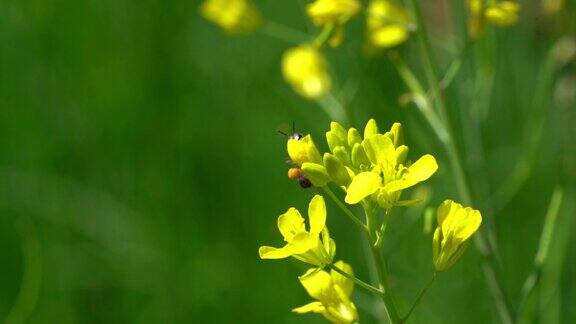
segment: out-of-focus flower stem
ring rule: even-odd
[[[376,294],[380,296],[383,295],[383,291],[359,279],[353,275],[347,273],[341,269],[332,264],[331,264],[327,266],[327,267],[337,272],[343,276],[353,281],[360,287],[371,293],[372,293]]]
[[[423,297],[435,281],[438,272],[434,272],[431,278],[418,295],[415,301],[412,305],[408,312],[406,314],[402,319],[402,323],[406,322],[409,317],[420,302]]]
[[[270,37],[291,43],[295,43],[296,44],[305,42],[309,40],[310,36],[305,33],[300,31],[276,22],[267,20],[262,26],[259,30],[261,33]]]
[[[323,189],[323,190],[334,202],[344,213],[347,217],[353,221],[358,227],[362,229],[363,232],[367,232],[367,228],[365,224],[357,218],[355,214],[347,207],[342,202],[327,185],[321,188]]]
[[[432,91],[432,95],[437,109],[433,109],[429,98],[415,76],[406,65],[398,58],[392,60],[406,84],[416,97],[415,101],[419,109],[438,137],[445,150],[451,166],[453,174],[461,200],[466,204],[473,204],[469,186],[457,147],[455,143],[447,113],[446,106],[442,95],[439,91],[439,80],[435,61],[418,0],[411,0],[412,7],[418,27],[417,36],[426,75]],[[491,291],[493,299],[499,312],[502,322],[507,324],[513,322],[513,316],[507,299],[496,274],[493,248],[486,238],[486,233],[480,231],[474,240],[476,247],[483,257],[483,266],[487,283]],[[437,112],[441,115],[438,118]]]

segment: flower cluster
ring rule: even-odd
[[[333,270],[329,273],[322,268],[330,265],[352,276],[353,272],[352,267],[342,261],[336,262],[332,265],[336,250],[335,242],[330,237],[326,224],[326,206],[323,196],[315,195],[310,202],[308,211],[309,221],[309,231],[305,228],[304,220],[297,209],[291,208],[285,213],[278,217],[278,228],[286,243],[285,247],[279,248],[264,246],[260,247],[259,254],[261,259],[281,259],[291,257],[314,266],[298,279],[312,298],[318,300],[294,309],[295,313],[319,313],[332,322],[345,324],[355,322],[358,318],[356,307],[350,298],[354,287],[354,281]]]
[[[296,93],[307,99],[319,99],[330,93],[333,84],[329,69],[329,65],[323,50],[325,44],[337,48],[344,40],[345,26],[350,20],[362,13],[365,17],[365,47],[369,52],[393,48],[407,41],[411,32],[416,31],[416,26],[407,10],[395,0],[370,0],[365,9],[359,0],[314,0],[306,6],[306,15],[319,30],[317,36],[307,40],[303,39],[301,43],[286,50],[282,58],[281,69],[284,79]],[[200,8],[201,14],[229,34],[248,34],[258,30],[262,23],[262,18],[259,11],[250,0],[206,0]],[[481,36],[487,24],[503,27],[515,24],[518,19],[519,4],[510,0],[491,1],[487,5],[484,0],[468,0],[468,8],[470,13],[469,26],[469,34],[473,40]]]
[[[359,0],[316,0],[306,5],[306,14],[315,26],[319,28],[318,35],[309,41],[305,40],[300,44],[286,50],[282,58],[282,73],[285,80],[293,89],[297,93],[306,99],[320,99],[330,92],[333,83],[329,71],[329,66],[322,49],[326,43],[331,47],[337,47],[343,42],[345,33],[345,26],[350,20],[364,11],[366,18],[366,47],[373,49],[385,49],[394,47],[406,41],[414,26],[407,11],[392,0],[371,0],[365,9]],[[206,0],[200,9],[202,15],[230,34],[248,34],[257,30],[262,24],[261,14],[249,0]]]
[[[333,270],[329,272],[322,270],[309,269],[304,275],[299,278],[302,285],[311,297],[318,300],[292,310],[299,314],[311,312],[322,314],[325,318],[334,323],[354,323],[358,318],[358,314],[355,306],[350,298],[355,284],[352,280]],[[333,265],[348,274],[353,275],[352,267],[342,261],[338,261]]]
[[[470,37],[474,39],[478,38],[483,34],[486,24],[490,24],[499,27],[506,27],[514,25],[518,20],[518,13],[520,8],[517,2],[507,0],[485,4],[483,0],[468,0],[468,8],[470,15],[469,26],[468,26]]]
[[[369,241],[376,249],[384,232],[377,232],[375,228],[387,228],[373,224],[376,219],[368,220],[369,211],[380,208],[388,211],[394,207],[414,205],[419,200],[401,200],[402,191],[430,178],[439,169],[435,158],[427,153],[412,164],[408,159],[408,147],[404,144],[401,124],[395,122],[388,131],[381,133],[374,119],[367,122],[362,134],[355,128],[347,129],[337,122],[332,122],[325,136],[329,150],[322,155],[310,135],[294,134],[287,141],[287,150],[292,166],[288,173],[290,178],[306,179],[312,185],[323,188],[330,194],[330,184],[339,187],[345,195],[344,202],[350,205],[360,205],[367,214],[366,223],[356,220],[368,236]],[[310,202],[308,212],[308,227],[298,209],[290,208],[278,218],[278,228],[285,242],[285,246],[278,248],[263,245],[259,250],[260,259],[281,259],[291,257],[314,266],[298,279],[315,302],[293,309],[297,313],[317,313],[334,323],[355,323],[358,319],[358,313],[351,298],[355,277],[351,266],[342,261],[334,262],[336,246],[326,226],[327,216],[326,205],[323,196],[315,195]],[[438,226],[433,237],[433,262],[437,272],[444,271],[453,265],[464,252],[470,238],[479,228],[481,221],[480,212],[446,199],[440,206],[437,213]],[[361,282],[363,289],[371,285]],[[371,287],[370,292],[381,290]],[[332,193],[331,198],[338,200]],[[377,234],[375,238],[371,233]]]
[[[367,203],[376,203],[382,208],[388,209],[394,206],[408,206],[418,201],[412,200],[401,200],[401,191],[426,180],[435,173],[438,168],[435,158],[428,154],[421,157],[413,163],[407,159],[408,147],[403,144],[402,127],[400,123],[393,124],[389,131],[380,134],[376,121],[372,119],[366,125],[362,136],[358,130],[354,128],[346,129],[337,122],[332,122],[329,130],[326,134],[326,138],[330,151],[326,153],[320,159],[320,154],[309,134],[300,140],[292,139],[288,141],[288,151],[290,159],[300,165],[305,176],[316,186],[321,187],[333,182],[346,192],[345,202],[349,204],[356,204],[363,201]]]

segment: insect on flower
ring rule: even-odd
[[[312,183],[309,179],[305,177],[300,166],[298,162],[293,160],[292,158],[288,158],[286,162],[291,166],[287,174],[289,179],[293,180],[297,180],[300,186],[305,189],[311,187]],[[299,141],[303,139],[304,135],[300,133],[295,131],[295,124],[296,123],[292,122],[292,130],[290,134],[284,132],[280,130],[278,130],[279,133],[287,137],[289,141]]]

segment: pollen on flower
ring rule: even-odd
[[[297,180],[298,179],[302,176],[302,172],[300,168],[290,168],[287,174],[289,179],[293,180]]]

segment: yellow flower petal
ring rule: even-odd
[[[200,8],[200,12],[203,17],[216,24],[226,32],[232,34],[247,34],[256,30],[261,24],[262,19],[259,11],[249,0],[206,0]]]
[[[287,212],[279,216],[278,221],[278,226],[279,230],[284,238],[285,242],[290,242],[293,238],[293,237],[302,232],[305,232],[304,218],[301,215],[298,210],[294,208],[290,208]]]
[[[398,45],[406,41],[409,37],[409,32],[404,26],[400,25],[391,25],[376,29],[370,33],[370,39],[373,45],[377,47],[390,48]]]
[[[332,278],[333,283],[339,286],[342,290],[346,296],[351,296],[354,286],[354,282],[348,278],[333,270],[331,270],[330,274]],[[334,266],[343,271],[353,276],[354,274],[352,267],[348,264],[342,261],[338,261],[334,263]]]
[[[378,165],[384,168],[393,167],[396,165],[396,157],[394,145],[390,138],[381,134],[377,134],[367,138],[363,142],[363,146],[365,151],[368,158],[373,164]]]
[[[286,247],[288,249],[294,254],[304,254],[310,250],[315,248],[319,245],[320,241],[318,235],[312,235],[307,232],[303,232],[296,235]],[[322,260],[317,260],[320,261]]]
[[[282,58],[282,70],[284,78],[293,88],[297,93],[304,97],[312,99],[316,99],[321,97],[329,91],[331,84],[331,78],[328,72],[328,64],[323,54],[318,49],[313,46],[304,44],[286,51]]]
[[[322,159],[320,154],[311,136],[307,135],[299,139],[290,138],[287,142],[287,151],[290,158],[295,164],[301,165],[306,162],[321,163]]]
[[[342,24],[348,21],[352,17],[358,13],[361,8],[360,2],[356,0],[317,0],[307,6],[307,13],[315,25],[336,24]]]
[[[259,248],[259,255],[261,259],[281,259],[286,258],[292,256],[292,252],[288,247],[278,248],[267,246],[263,246]]]
[[[345,198],[345,202],[349,204],[355,204],[359,202],[363,199],[377,191],[381,184],[381,179],[379,175],[375,173],[371,172],[362,172],[357,175],[353,178],[351,183],[347,190],[347,193]]]
[[[320,301],[315,301],[294,309],[292,311],[300,314],[312,312],[313,313],[321,313],[325,312],[325,308]]]
[[[406,188],[411,187],[420,182],[426,180],[436,172],[438,168],[435,158],[431,155],[428,154],[423,156],[417,161],[408,168],[406,172],[402,177],[402,179],[392,181],[385,185],[384,189],[389,193],[398,191]]]
[[[378,134],[379,131],[378,128],[376,121],[374,119],[370,119],[367,123],[364,129],[364,139],[366,139],[374,135]]]
[[[314,298],[322,301],[330,298],[332,294],[332,278],[328,272],[322,270],[318,271],[311,269],[312,271],[309,270],[306,274],[299,278],[301,283],[304,287],[310,296]]]
[[[482,221],[480,212],[469,207],[463,207],[462,205],[450,200],[445,200],[439,207],[437,211],[438,225],[433,238],[433,259],[435,267],[438,271],[442,271],[452,266],[464,252],[468,244],[469,239],[478,229]]]
[[[325,227],[326,217],[326,209],[325,202],[323,197],[319,195],[315,195],[312,199],[310,203],[308,212],[310,224],[310,235],[319,235]]]
[[[481,223],[481,217],[480,212],[469,207],[465,208],[460,205],[451,211],[453,212],[449,214],[441,225],[444,237],[450,235],[462,242],[467,239],[477,231]]]
[[[510,1],[502,1],[502,2],[492,5],[487,8],[485,12],[486,20],[490,23],[501,27],[505,27],[513,25],[518,21],[518,12],[520,8],[518,4],[514,2]]]

